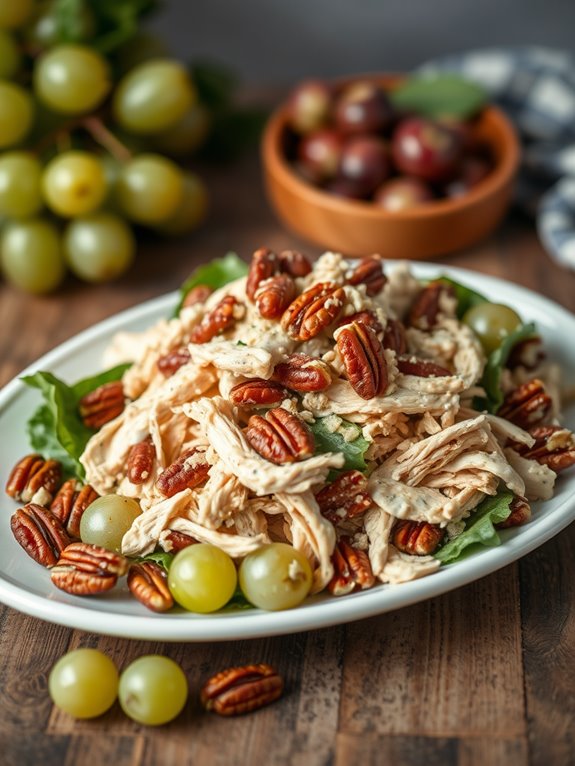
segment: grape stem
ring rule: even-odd
[[[125,162],[131,159],[132,153],[124,143],[123,143],[108,129],[100,118],[92,115],[82,119],[80,125],[88,131],[93,139],[109,152],[114,158],[120,162]]]

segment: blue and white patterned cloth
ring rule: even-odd
[[[501,107],[515,124],[523,144],[523,160],[518,182],[517,203],[536,215],[539,235],[549,254],[561,265],[575,269],[575,56],[566,52],[537,47],[523,47],[507,49],[490,49],[452,55],[425,64],[421,70],[425,72],[450,71],[483,85],[493,101]]]

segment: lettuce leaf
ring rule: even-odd
[[[361,430],[357,425],[343,419],[338,431],[332,433],[326,426],[326,418],[317,418],[313,424],[308,425],[314,436],[316,453],[325,453],[329,452],[342,453],[345,459],[343,470],[354,470],[364,471],[368,468],[365,459],[365,453],[371,443],[363,438]],[[347,442],[340,431],[355,432],[356,436]]]
[[[130,364],[124,364],[82,380],[71,386],[62,381],[50,372],[40,371],[32,375],[22,377],[22,381],[27,385],[40,390],[45,402],[36,410],[27,423],[27,430],[32,448],[47,458],[57,459],[62,462],[65,475],[84,479],[84,469],[78,460],[88,441],[95,431],[85,426],[79,414],[78,407],[79,400],[85,395],[105,383],[120,379]]]
[[[504,492],[492,497],[488,497],[483,500],[467,521],[464,531],[457,537],[445,544],[434,556],[443,563],[452,563],[457,560],[465,553],[471,552],[469,547],[478,545],[489,546],[498,546],[501,541],[498,533],[494,525],[507,519],[511,512],[510,505],[513,499],[513,493]]]
[[[461,320],[468,310],[482,303],[488,302],[488,299],[481,294],[462,284],[457,282],[446,276],[441,276],[438,280],[451,286],[455,293],[457,300],[457,317]]]
[[[137,563],[141,562],[150,561],[158,564],[168,571],[176,554],[170,552],[166,552],[162,550],[158,550],[136,559]]]
[[[254,605],[250,602],[247,599],[241,590],[239,585],[231,598],[223,608],[223,610],[228,611],[242,610],[253,609]]]
[[[180,289],[180,295],[178,303],[173,316],[178,316],[180,312],[187,294],[195,287],[199,285],[206,285],[214,290],[220,288],[228,283],[246,275],[248,272],[248,265],[233,252],[229,252],[223,258],[215,259],[208,263],[198,267],[194,271],[183,284]]]

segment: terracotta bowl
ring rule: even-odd
[[[377,208],[373,203],[340,198],[318,189],[297,175],[283,154],[283,145],[287,123],[287,109],[284,104],[271,116],[264,131],[262,147],[264,176],[268,197],[281,221],[295,233],[321,247],[351,255],[380,254],[387,259],[425,259],[463,249],[477,242],[494,230],[503,217],[509,205],[520,156],[519,144],[513,126],[497,107],[487,106],[473,124],[478,140],[490,147],[495,164],[488,176],[462,197],[455,199],[442,199],[426,203],[413,210],[393,212]],[[395,76],[372,76],[386,88],[392,88],[400,80]]]

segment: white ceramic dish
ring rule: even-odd
[[[52,586],[47,571],[26,556],[9,532],[9,519],[16,506],[6,495],[0,498],[0,601],[22,612],[52,622],[87,631],[141,639],[181,641],[230,640],[289,633],[342,623],[386,612],[436,596],[480,578],[520,558],[559,532],[575,518],[575,473],[573,469],[559,479],[555,497],[535,510],[533,520],[526,526],[502,533],[503,542],[499,547],[483,550],[426,578],[395,586],[379,586],[368,591],[337,598],[321,595],[313,598],[297,609],[273,613],[256,610],[236,611],[204,616],[182,612],[154,616],[130,596],[125,585],[102,597],[89,599],[70,596]],[[447,274],[485,294],[493,301],[505,303],[516,309],[524,319],[536,321],[551,357],[559,361],[570,380],[575,380],[575,317],[557,305],[527,290],[494,278],[459,269],[426,264],[413,264],[417,275],[424,278]],[[170,294],[126,311],[89,329],[50,352],[29,368],[26,373],[44,368],[71,382],[100,370],[101,355],[111,336],[120,329],[139,330],[168,315],[175,304],[175,294]],[[0,392],[0,480],[4,487],[9,472],[16,461],[30,450],[25,433],[25,423],[39,402],[39,395],[15,379]],[[575,427],[575,411],[567,412],[567,425]]]

